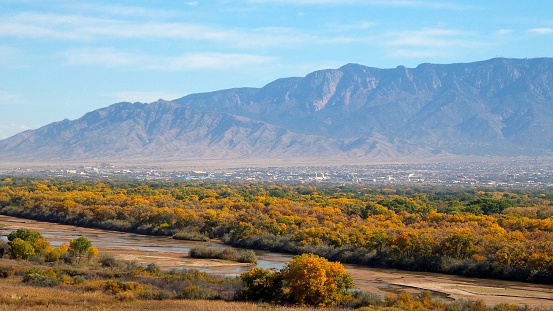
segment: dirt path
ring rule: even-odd
[[[4,235],[18,228],[23,227],[39,231],[54,244],[68,243],[72,239],[82,235],[86,237],[104,254],[111,254],[120,259],[133,260],[144,265],[153,262],[163,268],[192,268],[211,273],[231,275],[237,275],[252,268],[252,265],[219,260],[189,258],[188,253],[191,247],[208,244],[204,242],[181,241],[166,237],[157,237],[103,230],[40,222],[0,215],[0,234]],[[406,291],[417,293],[423,290],[431,291],[435,296],[446,300],[455,299],[483,300],[486,304],[493,305],[501,303],[509,303],[523,305],[553,307],[553,286],[484,279],[475,279],[441,274],[409,272],[395,270],[366,268],[360,266],[346,265],[346,269],[353,276],[356,286],[361,289],[384,295],[389,292]],[[279,268],[293,256],[266,252],[258,252],[258,266]]]

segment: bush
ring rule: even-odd
[[[0,278],[7,278],[13,276],[15,273],[15,269],[11,266],[0,266]]]
[[[4,258],[2,257],[9,252],[9,247],[8,243],[4,242],[5,241],[0,241],[0,258]]]
[[[223,249],[216,247],[193,247],[190,251],[189,256],[193,258],[213,258],[220,259],[223,252]]]
[[[183,290],[181,297],[185,299],[197,299],[195,300],[204,299],[212,299],[216,297],[216,294],[212,289],[200,287],[196,285],[190,285],[186,287]]]
[[[160,268],[157,264],[153,263],[149,263],[145,270],[151,274],[152,274],[156,275],[160,273],[161,269]]]
[[[382,306],[384,301],[380,295],[373,293],[365,291],[359,290],[353,290],[351,293],[351,298],[348,300],[341,303],[340,306],[348,308],[357,308],[371,306],[375,307]]]
[[[23,278],[23,282],[32,285],[36,286],[49,287],[55,286],[59,284],[56,273],[51,269],[43,270],[36,267],[32,267],[26,270]]]
[[[255,268],[240,275],[240,278],[244,285],[243,295],[244,299],[253,301],[270,302],[276,301],[282,298],[282,275],[278,271],[270,269]]]
[[[73,285],[74,284],[80,284],[86,281],[85,277],[84,277],[80,275],[77,275],[72,278]]]
[[[116,259],[114,256],[110,255],[101,255],[99,259],[98,258],[98,263],[103,267],[114,269],[115,268],[123,268],[125,264],[122,262]]]
[[[239,257],[237,261],[241,263],[251,263],[256,264],[257,262],[257,260],[255,252],[252,250],[241,250],[239,253]]]
[[[257,259],[254,250],[237,250],[233,248],[205,247],[195,247],[191,249],[189,255],[193,258],[202,258],[221,259],[239,262],[244,263],[256,263]]]
[[[173,235],[173,239],[181,240],[202,241],[209,241],[209,237],[204,234],[201,233],[197,230],[189,230],[187,231],[181,231]]]

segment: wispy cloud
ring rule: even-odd
[[[423,28],[425,29],[408,31],[388,33],[385,40],[385,45],[389,48],[388,55],[400,58],[427,58],[451,55],[453,51],[457,52],[468,51],[489,46],[491,42],[486,42],[476,39],[476,34],[455,29],[427,28]]]
[[[144,57],[135,55],[134,54],[122,52],[111,48],[93,48],[91,49],[74,49],[66,51],[61,54],[61,57],[65,59],[66,64],[71,65],[99,65],[111,67],[120,66],[126,66],[138,64],[144,60]]]
[[[255,66],[269,63],[273,61],[272,57],[250,54],[217,53],[189,53],[174,57],[170,57],[162,59],[154,65],[149,66],[150,69],[171,71],[203,69],[215,69],[238,68],[245,66]]]
[[[276,47],[334,43],[341,44],[363,41],[365,39],[350,35],[346,36],[339,34],[355,28],[364,29],[370,28],[373,24],[369,22],[342,26],[350,28],[335,29],[337,36],[322,35],[288,27],[261,27],[248,29],[242,28],[226,28],[194,24],[171,22],[147,22],[91,17],[78,15],[22,13],[0,21],[0,36],[10,37],[31,38],[39,40],[67,40],[79,42],[98,41],[104,41],[109,38],[114,39],[142,40],[161,39],[191,40],[223,44],[228,48],[249,49],[264,49]]]
[[[512,29],[499,29],[493,34],[496,36],[504,37],[510,35],[514,32]]]
[[[527,32],[531,34],[538,35],[549,35],[553,34],[553,28],[532,28],[534,29],[529,29]]]
[[[14,135],[23,131],[31,129],[32,128],[28,126],[23,124],[18,124],[13,123],[9,124],[0,124],[0,139],[3,139],[8,138]]]
[[[13,92],[0,91],[0,105],[5,106],[17,105],[20,104],[21,98],[19,94],[11,93]]]
[[[447,9],[450,10],[464,10],[477,8],[478,6],[462,4],[454,2],[434,1],[410,0],[249,0],[248,3],[270,4],[274,4],[307,5],[353,5],[376,6],[394,7],[417,8]]]
[[[101,4],[95,3],[88,3],[68,1],[69,2],[64,3],[64,7],[74,12],[81,12],[86,15],[95,14],[99,14],[109,16],[126,17],[149,18],[165,18],[177,15],[175,11],[160,9],[149,7],[148,8],[144,7],[128,5]],[[193,6],[198,1],[189,1],[186,5]]]
[[[393,46],[416,47],[445,47],[475,45],[476,43],[466,39],[469,35],[469,33],[454,29],[424,28],[426,29],[392,33],[388,36],[394,38],[387,42],[387,45]]]
[[[143,54],[135,54],[114,49],[108,48],[100,48],[96,49],[75,49],[67,51],[61,54],[67,65],[99,65],[109,67],[127,67],[142,70],[173,71],[205,69],[216,69],[239,68],[245,66],[254,66],[263,64],[267,64],[273,61],[273,57],[251,54],[227,53],[187,53],[175,56],[162,57]]]
[[[362,31],[364,31],[371,28],[375,27],[378,23],[367,21],[362,21],[362,22],[343,24],[332,23],[327,25],[327,28],[334,31],[339,32]]]

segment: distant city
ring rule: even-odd
[[[119,168],[106,162],[95,166],[49,169],[16,168],[0,171],[1,175],[68,178],[102,178],[148,180],[192,181],[196,180],[234,182],[258,182],[299,184],[304,183],[381,185],[463,185],[520,188],[553,188],[553,163],[549,161],[529,161],[448,163],[400,164],[373,165],[321,166],[246,168],[224,168],[197,170],[169,170],[148,168]]]

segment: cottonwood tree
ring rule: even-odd
[[[278,271],[269,269],[255,268],[241,275],[241,279],[245,287],[244,294],[246,299],[257,301],[288,302],[300,305],[329,306],[337,303],[349,297],[349,290],[353,285],[353,280],[340,262],[330,262],[324,258],[311,254],[304,254],[294,257],[282,270]]]
[[[353,287],[353,279],[346,271],[342,264],[338,262],[331,262],[324,258],[313,254],[303,254],[293,258],[282,270],[284,282],[284,292],[288,292],[292,301],[297,304],[302,305],[327,306],[335,304],[350,296],[349,289]]]
[[[86,255],[89,250],[92,246],[92,243],[86,238],[82,236],[78,238],[70,241],[70,244],[69,249],[71,253],[74,257],[76,259],[77,263],[80,263],[80,258],[84,255]]]

